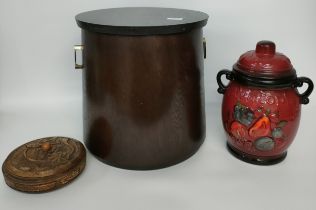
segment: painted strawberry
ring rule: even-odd
[[[234,121],[231,125],[231,132],[234,137],[238,139],[244,140],[246,138],[247,132],[247,128],[242,124],[236,121]]]
[[[256,138],[266,136],[270,134],[271,127],[271,123],[268,117],[266,116],[262,116],[249,130],[249,136]]]

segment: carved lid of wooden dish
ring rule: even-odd
[[[73,139],[65,137],[48,137],[35,140],[27,143],[17,148],[8,155],[2,166],[2,169],[6,184],[16,190],[27,192],[42,192],[56,189],[65,185],[78,176],[84,170],[86,159],[86,152],[82,143]]]

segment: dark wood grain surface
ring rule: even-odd
[[[123,168],[144,170],[160,168],[172,165],[185,160],[196,152],[204,140],[205,132],[203,72],[203,52],[202,29],[196,29],[187,33],[168,35],[146,36],[125,36],[98,34],[83,30],[82,36],[84,48],[83,90],[84,96],[84,132],[86,145],[91,152],[101,160],[111,165]]]

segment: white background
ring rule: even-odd
[[[0,180],[0,209],[104,209],[155,210],[170,209],[175,210],[224,209],[263,210],[297,209],[312,210],[316,209],[316,132],[315,127],[316,99],[312,93],[310,104],[302,107],[302,117],[300,129],[285,161],[277,165],[265,167],[246,164],[234,158],[226,151],[224,133],[221,126],[220,107],[222,96],[217,94],[216,73],[223,68],[230,68],[242,53],[255,47],[256,42],[263,39],[273,40],[277,45],[277,50],[287,55],[297,70],[299,76],[307,76],[316,81],[316,0],[207,0],[183,1],[169,0],[154,1],[136,0],[132,1],[122,0],[50,0],[0,0],[0,163],[4,160],[11,150],[30,140],[45,136],[62,135],[82,140],[81,71],[74,71],[73,45],[80,44],[80,31],[75,22],[74,17],[77,13],[89,10],[114,7],[137,6],[156,6],[182,8],[200,10],[210,14],[210,19],[203,31],[207,41],[207,58],[205,62],[205,78],[207,122],[207,138],[198,153],[190,159],[178,165],[161,170],[149,171],[131,171],[119,169],[103,164],[88,154],[86,170],[78,179],[68,186],[53,192],[41,194],[27,194],[14,191],[5,185],[4,180]]]

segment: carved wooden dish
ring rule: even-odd
[[[2,166],[2,169],[6,184],[12,188],[20,191],[29,192],[41,192],[53,190],[63,186],[67,184],[78,176],[84,170],[86,159],[86,152],[82,143],[73,139],[65,137],[49,137],[45,138],[39,139],[27,143],[17,148],[8,155]]]

